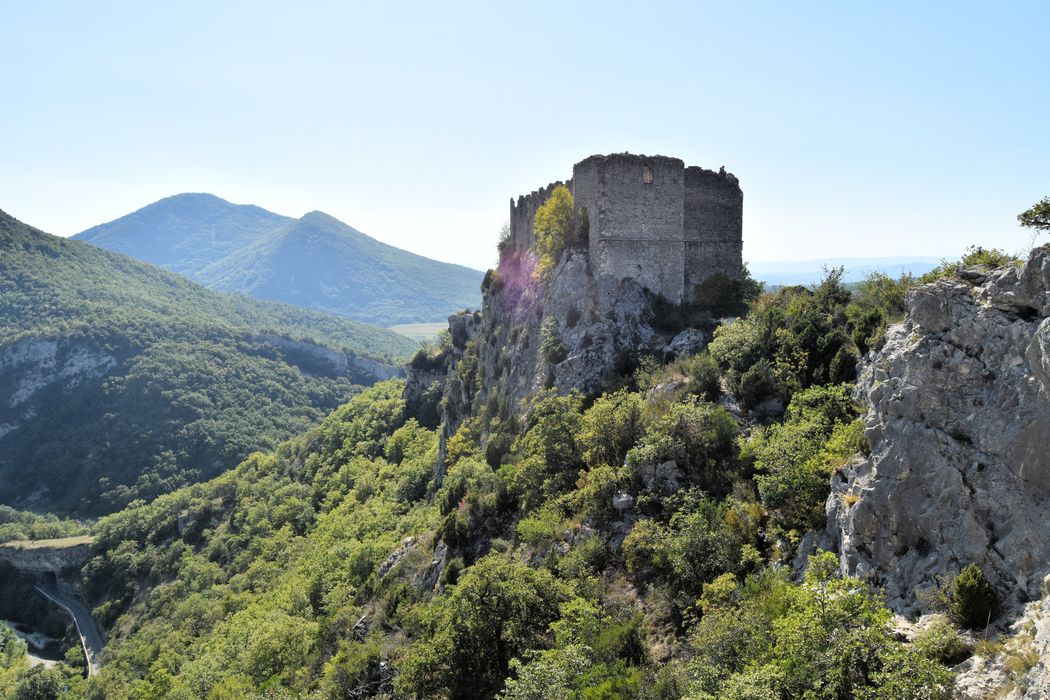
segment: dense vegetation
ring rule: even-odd
[[[87,526],[76,521],[60,519],[51,514],[43,515],[26,511],[18,511],[8,506],[0,504],[0,544],[11,541],[37,539],[56,539],[86,534],[88,530]]]
[[[617,390],[597,397],[540,393],[506,450],[487,455],[476,433],[459,435],[443,480],[434,482],[438,434],[420,425],[403,400],[401,381],[382,383],[357,396],[305,435],[250,458],[212,482],[188,487],[103,519],[97,526],[96,556],[83,570],[84,583],[111,638],[102,674],[76,690],[87,697],[174,698],[308,697],[587,698],[946,698],[952,681],[945,664],[954,632],[911,646],[898,641],[878,592],[859,580],[840,577],[835,556],[811,554],[804,581],[795,582],[788,565],[801,534],[817,526],[831,473],[864,447],[841,356],[856,357],[898,310],[899,284],[880,278],[853,295],[832,275],[817,289],[790,288],[758,300],[750,316],[721,327],[711,354],[648,361]],[[763,424],[733,406],[784,401],[783,414]],[[769,369],[759,392],[734,358],[741,352]],[[788,324],[767,335],[776,318]]]
[[[60,335],[97,326],[120,326],[131,329],[157,322],[269,331],[292,338],[307,338],[365,356],[381,358],[400,358],[410,353],[416,344],[392,332],[338,317],[285,304],[261,302],[241,296],[211,292],[180,277],[149,265],[71,240],[45,234],[0,211],[0,337],[7,343],[27,333]]]
[[[392,358],[407,355],[415,344],[391,332],[303,309],[212,292],[168,272],[92,246],[47,235],[0,213],[0,396],[0,503],[33,502],[34,508],[89,513],[107,512],[213,475],[257,449],[267,449],[314,424],[353,393],[355,384],[372,382],[373,377],[353,366],[353,354]],[[346,362],[349,353],[350,371],[330,358]]]
[[[207,194],[186,194],[167,198],[117,220],[79,233],[76,238],[176,271],[212,289],[246,294],[261,299],[286,302],[385,326],[404,323],[440,321],[463,308],[479,306],[482,273],[461,266],[434,261],[382,243],[323,213],[312,212],[297,220],[273,214],[255,206],[238,206]]]

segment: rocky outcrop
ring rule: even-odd
[[[47,338],[29,338],[11,344],[0,349],[0,374],[7,375],[6,381],[12,386],[4,408],[16,409],[33,397],[36,392],[58,381],[70,389],[86,378],[100,377],[118,362],[111,354],[84,344],[75,344]]]
[[[403,371],[396,365],[332,349],[308,340],[297,340],[271,333],[257,333],[250,336],[253,341],[269,345],[281,351],[287,361],[299,367],[301,371],[310,374],[321,374],[327,376],[340,376],[349,375],[354,383],[369,384],[402,375]]]
[[[888,330],[885,346],[865,361],[858,384],[857,397],[866,407],[866,436],[872,452],[834,477],[828,505],[828,543],[840,552],[843,572],[868,578],[884,586],[889,604],[904,615],[920,612],[916,591],[935,585],[938,576],[954,574],[971,562],[978,563],[1003,596],[1008,611],[1040,596],[1043,578],[1050,569],[1050,290],[1050,252],[1039,248],[1025,264],[997,269],[968,269],[957,278],[918,287],[909,295],[907,321]]]
[[[30,574],[58,573],[66,569],[81,567],[90,557],[92,553],[91,549],[92,539],[87,537],[62,540],[45,540],[22,542],[11,542],[0,545],[0,561],[8,563],[20,572]]]
[[[442,403],[441,459],[447,441],[469,417],[476,420],[483,445],[498,426],[520,418],[527,410],[531,398],[547,388],[564,395],[574,389],[587,393],[602,390],[611,376],[623,371],[637,355],[649,349],[662,348],[662,340],[649,325],[650,304],[644,288],[636,281],[594,277],[584,251],[568,251],[543,281],[536,273],[536,259],[530,251],[504,253],[498,268],[487,275],[483,287],[483,312],[461,314],[450,318],[451,347]]]
[[[0,347],[0,439],[17,430],[36,416],[35,397],[51,387],[59,387],[64,391],[70,391],[85,381],[103,376],[119,362],[113,354],[88,343],[37,337],[30,337]]]
[[[1007,700],[1044,700],[1050,696],[1050,599],[1046,598],[1026,605],[1022,615],[1009,626],[1010,635],[1003,641],[998,652],[989,658],[975,655],[958,666],[954,695],[960,700],[984,700],[988,698],[1003,698]]]

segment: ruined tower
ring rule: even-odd
[[[635,279],[651,290],[677,303],[692,300],[696,286],[717,273],[736,279],[742,272],[742,193],[736,177],[722,170],[716,172],[696,167],[686,167],[681,159],[659,156],[618,154],[588,157],[574,166],[571,180],[556,183],[511,201],[510,224],[513,246],[522,251],[534,243],[533,224],[536,209],[543,204],[557,185],[564,184],[573,192],[577,228],[587,232],[589,262],[594,275]]]

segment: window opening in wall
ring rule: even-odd
[[[649,166],[645,166],[643,172],[643,184],[652,184],[653,180],[653,174]]]

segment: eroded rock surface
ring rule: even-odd
[[[639,353],[663,344],[649,323],[652,308],[644,289],[636,280],[594,276],[584,251],[569,251],[550,273],[549,280],[541,281],[535,272],[537,262],[533,253],[510,253],[503,256],[498,269],[489,273],[483,286],[483,311],[450,317],[451,349],[443,398],[441,457],[447,441],[469,417],[478,420],[483,445],[490,438],[494,425],[519,418],[528,408],[529,400],[547,388],[564,395],[575,388],[585,393],[599,391]]]
[[[996,270],[969,269],[957,280],[945,280],[919,287],[910,294],[908,320],[889,329],[885,346],[864,364],[856,396],[867,408],[866,435],[872,450],[869,458],[854,463],[834,479],[828,505],[828,540],[840,553],[843,572],[868,578],[885,587],[888,603],[899,612],[914,615],[921,609],[915,592],[935,585],[938,575],[954,574],[972,561],[980,565],[1013,611],[1041,595],[1041,584],[1050,564],[1050,252],[1039,248],[1025,264]]]

